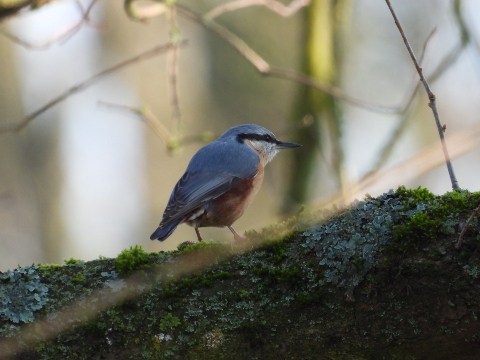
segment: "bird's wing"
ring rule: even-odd
[[[176,185],[172,193],[168,204],[164,212],[162,221],[160,226],[165,226],[172,222],[182,218],[200,206],[220,196],[235,186],[237,182],[242,179],[223,173],[211,173],[203,171],[194,173],[186,172]]]
[[[162,221],[160,225],[162,227],[166,226],[174,221],[181,219],[200,206],[220,196],[233,188],[240,180],[254,177],[257,173],[257,166],[259,162],[258,156],[253,152],[240,152],[240,154],[231,153],[228,148],[228,144],[216,143],[212,143],[199,151],[192,159],[185,173],[176,185],[171,195],[167,206],[164,212]]]

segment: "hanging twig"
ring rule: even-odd
[[[459,187],[448,152],[444,136],[444,133],[442,125],[440,121],[436,105],[436,98],[434,94],[431,90],[423,74],[422,68],[420,67],[418,62],[406,36],[396,15],[390,3],[390,0],[385,0],[388,7],[394,19],[396,25],[400,33],[405,44],[419,76],[422,83],[427,93],[429,100],[429,106],[432,110],[433,114],[437,127],[440,138],[445,159],[447,167],[451,181],[453,190],[459,189]]]

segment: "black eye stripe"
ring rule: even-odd
[[[237,141],[242,142],[243,144],[244,140],[251,140],[264,141],[272,143],[277,143],[277,140],[269,134],[265,134],[261,135],[261,134],[252,133],[250,134],[241,134],[237,135]]]

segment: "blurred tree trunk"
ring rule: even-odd
[[[15,267],[19,264],[28,265],[34,258],[38,261],[46,261],[42,241],[43,235],[41,230],[37,200],[34,189],[39,179],[34,167],[28,159],[30,155],[28,149],[36,141],[31,137],[24,133],[20,134],[2,134],[0,141],[0,263],[2,265],[2,270]],[[0,92],[0,124],[15,123],[25,115],[22,109],[22,96],[18,81],[14,49],[15,45],[9,40],[5,38],[0,38],[0,67],[1,71]]]
[[[289,210],[292,200],[296,205],[305,203],[311,191],[312,179],[315,169],[320,168],[322,183],[334,182],[336,188],[342,185],[342,170],[344,155],[341,143],[342,127],[342,115],[335,99],[328,94],[320,92],[310,87],[303,86],[299,93],[292,117],[293,127],[298,127],[299,121],[303,121],[304,127],[297,131],[297,142],[302,143],[302,148],[293,154],[294,159],[289,193],[284,208]],[[351,0],[313,0],[307,11],[304,30],[306,42],[304,47],[304,67],[303,72],[327,84],[337,85],[338,81],[341,62],[341,55],[340,40],[342,19],[346,18],[350,10]],[[326,161],[321,168],[317,165]],[[322,190],[329,190],[323,185]]]

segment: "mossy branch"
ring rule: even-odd
[[[264,229],[261,233],[251,232],[242,249],[232,252],[229,245],[210,242],[182,245],[176,252],[147,254],[138,246],[124,251],[117,259],[105,259],[88,262],[69,260],[66,266],[37,266],[0,273],[0,358],[37,359],[77,358],[82,359],[144,358],[235,359],[255,358],[267,359],[290,358],[297,359],[320,358],[362,359],[383,358],[465,358],[476,352],[480,335],[480,301],[476,290],[480,285],[479,218],[471,219],[461,251],[455,249],[458,228],[480,201],[480,193],[455,191],[437,197],[425,189],[409,190],[402,187],[376,198],[368,198],[343,209],[304,212],[287,222]],[[31,311],[21,318],[22,306]]]

